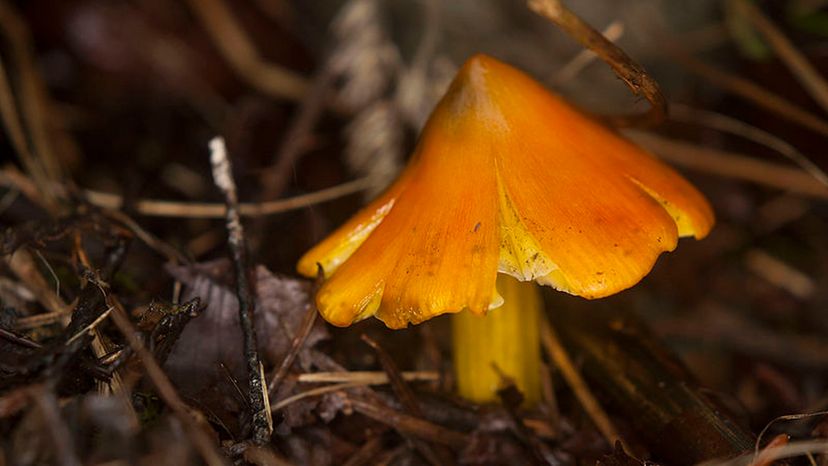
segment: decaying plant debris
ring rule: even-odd
[[[827,12],[819,1],[760,2],[556,1],[386,1],[190,0],[185,2],[81,0],[0,1],[0,114],[4,160],[0,173],[0,302],[0,465],[234,464],[295,465],[432,464],[769,464],[782,456],[797,464],[824,464],[828,453],[828,357],[828,221],[825,146]],[[707,241],[682,244],[683,252],[663,259],[639,287],[598,303],[550,292],[545,294],[543,402],[532,410],[522,409],[520,392],[506,384],[498,406],[475,406],[454,395],[446,321],[442,318],[392,334],[375,321],[334,329],[318,318],[312,297],[319,283],[297,277],[294,266],[301,254],[394,178],[437,98],[458,66],[473,52],[486,52],[522,67],[686,173],[712,201],[719,223]],[[212,172],[208,141],[221,136],[230,170]],[[613,40],[601,40],[589,26],[613,32]]]

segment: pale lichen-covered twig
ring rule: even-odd
[[[230,253],[236,276],[236,288],[239,304],[239,319],[243,334],[243,345],[249,380],[248,399],[252,415],[253,441],[260,445],[268,443],[272,432],[272,424],[261,362],[258,354],[256,333],[254,324],[255,306],[255,291],[250,280],[244,231],[240,220],[239,205],[236,187],[224,140],[219,136],[210,141],[210,158],[214,182],[224,196],[226,207],[226,224]]]

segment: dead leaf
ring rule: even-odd
[[[189,266],[168,266],[169,273],[185,285],[182,300],[200,299],[205,306],[200,316],[188,323],[170,353],[165,365],[168,374],[185,398],[201,400],[199,407],[222,424],[232,435],[238,432],[238,416],[244,407],[247,382],[242,349],[242,334],[238,319],[238,300],[231,281],[233,276],[229,261],[223,259]],[[294,335],[299,329],[309,303],[310,282],[272,274],[264,266],[257,266],[255,280],[257,294],[255,319],[260,355],[266,367],[278,365],[288,352]],[[312,330],[300,355],[328,336],[324,326],[320,321]],[[300,365],[310,358],[300,357],[298,361]]]

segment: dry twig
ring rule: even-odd
[[[651,103],[651,108],[646,113],[634,115],[602,117],[610,124],[618,127],[641,126],[651,126],[662,122],[667,114],[667,103],[656,81],[650,77],[642,67],[635,62],[622,50],[594,29],[562,4],[561,0],[528,0],[529,8],[553,22],[585,47],[591,50],[610,66],[617,75],[630,89],[636,96],[643,96]]]
[[[253,418],[253,441],[260,445],[268,443],[273,429],[263,372],[263,367],[258,353],[256,332],[254,324],[255,312],[255,291],[250,281],[245,236],[239,213],[239,203],[231,166],[223,139],[218,136],[210,141],[210,159],[215,183],[224,196],[226,205],[226,226],[228,234],[228,243],[236,280],[236,288],[239,304],[239,319],[243,334],[243,345],[249,380],[248,399]]]
[[[555,73],[553,81],[559,84],[573,80],[576,76],[598,57],[592,50],[582,50]],[[622,36],[624,32],[624,26],[621,21],[617,20],[611,23],[600,33],[613,43],[618,41]]]

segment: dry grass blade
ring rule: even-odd
[[[51,191],[45,188],[52,184],[41,162],[35,156],[29,147],[22,123],[9,82],[3,61],[0,57],[0,115],[11,143],[26,170],[32,178],[37,189],[34,197],[26,196],[38,201],[41,206],[50,210],[55,210],[54,197],[50,195]]]
[[[32,256],[27,250],[19,250],[5,258],[7,265],[11,270],[27,287],[34,295],[40,304],[54,314],[66,317],[72,312],[73,307],[65,304],[55,293],[55,289],[49,285],[39,272]]]
[[[43,178],[41,182],[49,181],[54,182],[61,181],[62,171],[53,148],[54,136],[54,127],[50,123],[50,101],[47,89],[38,71],[31,41],[27,27],[15,10],[5,1],[0,1],[0,24],[10,42],[10,52],[17,75],[15,81],[19,86],[18,93],[20,105],[19,117],[21,122],[20,128],[25,128],[31,141],[32,147],[30,154],[33,158],[30,163],[38,166],[37,170]],[[51,194],[49,185],[42,185],[40,189],[47,189],[45,194],[48,198]],[[16,141],[17,150],[21,147]],[[24,152],[20,156],[27,156]]]
[[[793,146],[787,142],[772,134],[741,121],[723,114],[674,104],[671,118],[685,121],[737,135],[772,149],[789,159],[822,184],[828,187],[828,175],[818,166]]]
[[[297,377],[297,381],[301,383],[332,383],[357,382],[367,385],[381,385],[389,383],[389,378],[387,373],[378,371],[342,371],[338,372],[321,372],[301,374]],[[435,372],[422,371],[418,372],[401,372],[402,379],[408,382],[431,382],[439,380],[439,373]]]
[[[770,255],[764,251],[757,249],[752,249],[746,253],[745,261],[747,268],[770,283],[787,291],[798,298],[803,300],[811,298],[817,290],[816,282],[807,275],[779,259]]]
[[[214,44],[225,59],[242,79],[259,91],[274,98],[300,100],[307,91],[307,82],[295,73],[275,64],[267,62],[261,58],[254,45],[223,0],[188,0],[189,5],[213,40]]]
[[[271,412],[276,412],[293,403],[308,398],[345,390],[348,389],[366,386],[365,382],[350,382],[328,385],[307,390],[283,399],[271,405],[270,408]]]
[[[751,464],[751,466],[772,466],[774,460],[772,459],[775,449],[783,447],[789,443],[789,437],[785,434],[779,434],[778,436],[774,437],[754,459]]]
[[[656,81],[649,76],[644,69],[630,58],[626,53],[564,6],[560,0],[528,0],[529,8],[550,20],[585,47],[591,50],[611,67],[618,76],[630,89],[636,95],[642,95],[650,102],[651,108],[645,113],[636,115],[604,117],[611,125],[621,127],[655,125],[663,121],[667,114],[667,103]]]
[[[6,129],[6,133],[10,140],[15,150],[32,178],[42,185],[47,184],[47,178],[41,166],[34,157],[26,141],[22,123],[19,118],[19,114],[13,94],[2,58],[0,58],[0,116]]]
[[[365,334],[361,334],[361,339],[375,350],[381,365],[387,374],[393,391],[402,404],[404,412],[419,418],[423,418],[423,411],[414,393],[403,378],[396,364],[390,354],[376,341]],[[449,454],[435,449],[429,444],[416,439],[410,439],[414,449],[420,453],[430,464],[438,466],[446,464]],[[446,458],[446,460],[440,460],[441,457]]]
[[[756,461],[760,455],[760,449],[762,438],[767,432],[773,424],[783,421],[794,421],[828,415],[828,411],[819,411],[812,413],[803,413],[779,416],[767,423],[758,436],[755,443],[753,461]],[[767,461],[777,458],[781,458],[782,457],[771,454],[767,454],[773,458],[763,458]]]
[[[375,350],[378,358],[390,381],[393,390],[401,402],[404,408],[408,413],[418,417],[422,417],[423,413],[411,388],[407,385],[391,355],[376,341],[365,334],[361,334],[361,339]]]
[[[793,458],[818,454],[824,454],[828,453],[828,443],[824,440],[813,440],[809,441],[791,442],[786,445],[767,450],[761,459],[770,463],[788,458]],[[751,452],[735,458],[724,460],[711,461],[703,463],[699,466],[752,466],[754,463],[754,452]],[[809,464],[816,464],[812,460]]]
[[[23,337],[19,336],[12,332],[0,327],[0,338],[2,338],[21,346],[32,349],[38,349],[43,347],[40,344]]]
[[[828,84],[810,62],[796,48],[791,42],[767,17],[755,4],[747,0],[732,0],[740,13],[747,17],[765,38],[774,50],[802,84],[825,111],[828,111]]]
[[[828,136],[828,122],[794,104],[782,97],[763,88],[743,77],[731,74],[711,66],[690,55],[677,43],[666,38],[664,42],[673,59],[690,71],[706,80],[712,84],[736,95],[783,118],[807,128],[824,136]]]
[[[279,148],[274,157],[272,165],[264,170],[260,178],[263,187],[260,199],[267,199],[280,196],[286,188],[293,170],[292,169],[307,147],[309,138],[329,99],[334,76],[328,64],[324,63],[314,77],[310,87],[303,100],[298,113],[292,122]]]
[[[188,259],[179,251],[169,244],[163,241],[142,227],[130,217],[121,211],[115,210],[105,210],[106,214],[114,220],[122,224],[130,230],[136,237],[142,241],[152,249],[164,256],[172,263],[187,263]]]
[[[260,217],[274,215],[302,208],[329,201],[364,190],[370,184],[366,178],[359,179],[310,193],[283,199],[258,203],[239,203],[239,211],[242,216],[249,217]],[[132,208],[143,216],[187,218],[224,218],[226,208],[224,204],[210,203],[183,202],[153,199],[143,199],[136,202]],[[83,194],[92,205],[107,209],[120,209],[123,204],[123,199],[120,195],[87,190]]]
[[[296,335],[293,336],[289,352],[286,354],[267,387],[266,392],[270,394],[275,392],[283,380],[298,355],[300,350],[309,336],[314,325],[317,319],[318,312],[315,306],[308,306],[305,315]]]
[[[575,368],[571,359],[562,344],[550,322],[546,319],[542,319],[541,338],[542,344],[549,356],[561,372],[564,379],[570,387],[583,408],[610,445],[614,444],[618,441],[623,441],[617,430],[594,396],[581,375]]]
[[[800,170],[783,165],[761,161],[749,156],[698,145],[645,132],[631,131],[626,134],[639,144],[668,161],[692,170],[750,182],[821,200],[828,200],[828,188],[810,175]]]

